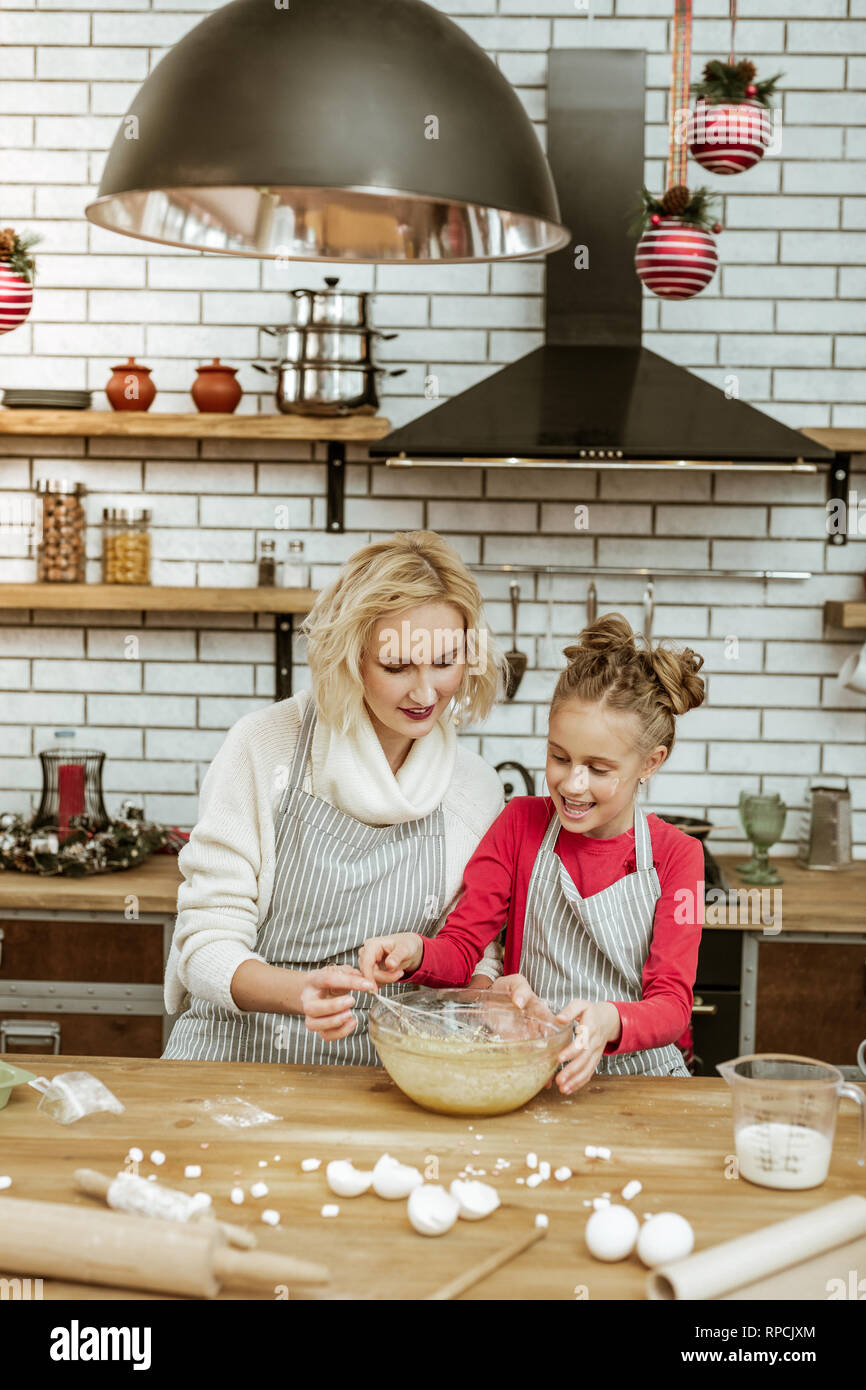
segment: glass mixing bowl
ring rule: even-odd
[[[419,989],[402,992],[394,1000],[408,1009],[400,1015],[377,998],[369,1010],[369,1033],[383,1065],[400,1089],[422,1107],[442,1113],[477,1116],[507,1113],[522,1106],[541,1090],[557,1071],[559,1054],[572,1039],[572,1025],[553,1022],[540,1011],[519,1010],[507,996],[474,989]]]

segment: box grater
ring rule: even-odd
[[[807,795],[807,808],[803,816],[798,853],[798,862],[805,867],[815,869],[834,870],[851,864],[851,805],[847,779],[843,788],[819,785],[809,787]]]

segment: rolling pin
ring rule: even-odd
[[[227,1248],[225,1236],[214,1223],[186,1225],[163,1221],[144,1221],[135,1215],[66,1204],[4,1197],[0,1199],[0,1268],[3,1272],[193,1297],[214,1298],[223,1287],[261,1293],[273,1297],[276,1286],[324,1285],[330,1280],[327,1268],[292,1257],[260,1251],[238,1251]]]
[[[242,1227],[216,1220],[210,1208],[196,1205],[191,1197],[185,1192],[121,1172],[114,1181],[96,1170],[78,1169],[74,1174],[76,1189],[89,1195],[101,1197],[112,1209],[138,1213],[144,1216],[185,1223],[214,1222],[220,1228],[229,1244],[239,1248],[250,1249],[257,1247],[257,1240],[254,1233]]]

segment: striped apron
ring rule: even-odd
[[[312,699],[306,707],[288,781],[276,818],[274,888],[268,912],[259,929],[254,950],[271,964],[297,971],[309,971],[332,965],[357,964],[357,951],[368,937],[407,931],[434,936],[445,902],[444,817],[441,804],[423,818],[393,826],[371,827],[302,789],[317,716]],[[367,1012],[374,996],[358,991],[355,1008],[358,1025],[350,1036],[328,1042],[306,1028],[303,1015],[250,1012],[235,1013],[197,997],[175,1023],[162,1058],[310,1064],[378,1065],[378,1057],[367,1031]],[[403,982],[382,988],[383,993],[398,993],[411,986]]]
[[[640,1001],[642,997],[642,971],[650,949],[655,908],[662,889],[653,863],[650,830],[643,810],[635,803],[636,871],[586,899],[581,897],[562,860],[553,851],[561,825],[555,810],[533,867],[528,890],[520,969],[537,996],[546,999],[556,1013],[574,998],[592,1001]],[[690,1075],[674,1042],[663,1046],[600,1058],[596,1071],[601,1074]]]

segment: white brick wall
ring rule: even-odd
[[[103,505],[148,505],[153,511],[155,583],[251,585],[259,539],[268,534],[285,544],[275,508],[287,507],[291,534],[303,536],[317,587],[362,543],[404,526],[437,528],[469,562],[585,565],[581,578],[522,575],[521,644],[533,662],[515,701],[463,736],[492,762],[512,757],[542,771],[547,707],[561,650],[582,626],[592,566],[644,564],[813,570],[809,582],[657,578],[654,634],[689,643],[704,655],[710,702],[682,721],[671,768],[654,784],[654,805],[735,825],[739,789],[779,790],[791,805],[783,851],[793,851],[806,787],[821,772],[851,778],[857,855],[866,856],[866,698],[840,689],[834,676],[859,634],[823,631],[823,603],[861,595],[865,551],[856,538],[832,551],[823,542],[824,479],[791,475],[508,472],[478,469],[388,470],[349,448],[345,535],[326,535],[323,448],[210,441],[0,439],[0,504],[28,494],[38,477],[65,475],[88,485],[88,579],[99,579],[97,521]],[[388,385],[382,410],[397,426],[433,407],[423,393],[426,374],[436,372],[444,398],[464,390],[541,342],[543,277],[540,263],[444,267],[292,266],[189,253],[108,234],[85,220],[118,119],[164,52],[217,5],[206,0],[10,0],[0,16],[0,220],[42,234],[35,306],[26,326],[0,339],[0,386],[88,387],[99,409],[111,365],[134,351],[154,369],[157,411],[187,410],[195,365],[217,354],[240,368],[244,413],[273,407],[251,360],[272,350],[257,325],[282,319],[285,291],[334,271],[348,288],[375,290],[377,322],[401,336],[381,349],[381,359],[408,370]],[[722,196],[721,273],[703,296],[679,305],[643,298],[646,345],[717,384],[736,372],[742,398],[793,426],[865,426],[863,327],[866,286],[866,7],[856,0],[739,0],[738,53],[752,57],[764,77],[781,70],[782,150],[736,180],[689,171]],[[245,615],[18,612],[0,612],[0,809],[33,810],[39,783],[38,751],[67,723],[106,753],[108,806],[136,795],[152,817],[191,826],[202,776],[231,722],[273,699],[272,618]],[[489,52],[518,91],[543,143],[547,48],[574,45],[648,48],[646,179],[660,191],[664,176],[671,0],[592,0],[589,18],[569,0],[439,0],[439,5]],[[701,0],[694,31],[692,75],[728,50],[727,0]],[[599,607],[642,622],[642,579],[598,576]],[[492,625],[510,646],[507,576],[479,574]],[[35,578],[20,537],[0,530],[0,581]],[[590,530],[575,533],[572,510],[578,501],[589,505]],[[296,641],[296,687],[307,683],[303,649]],[[743,843],[735,829],[717,835],[715,845]],[[866,499],[866,471],[853,484]]]

